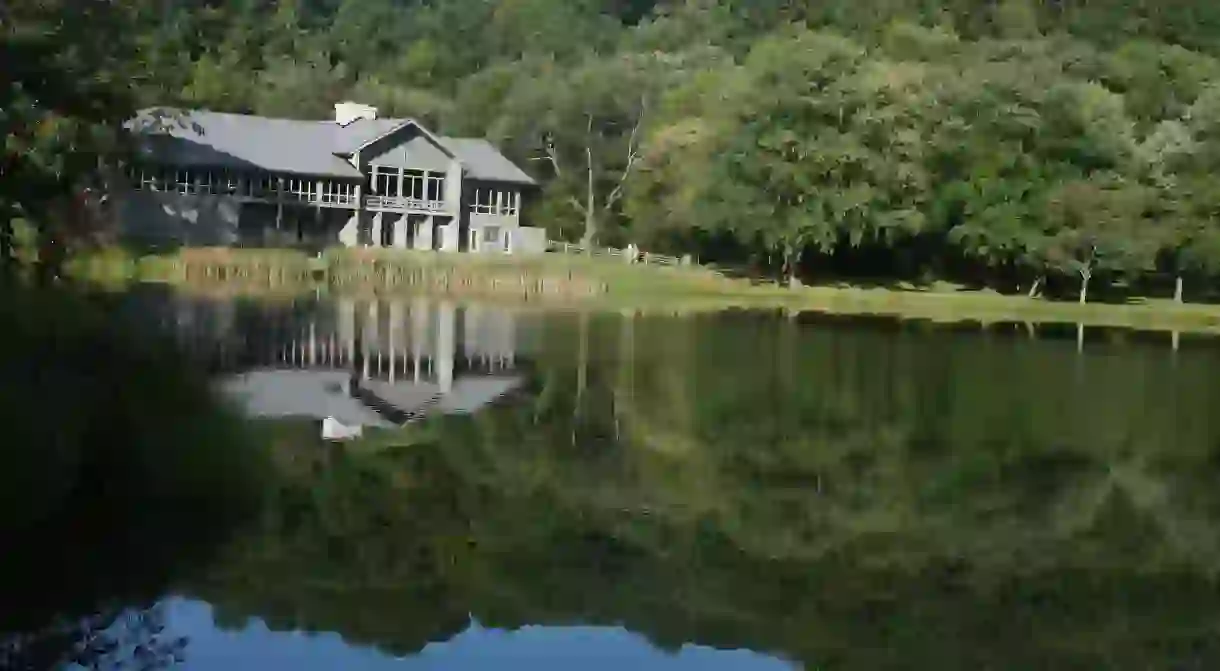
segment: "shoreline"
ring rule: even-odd
[[[418,252],[333,250],[316,257],[292,250],[255,250],[203,248],[162,255],[137,256],[122,250],[101,250],[70,259],[66,269],[70,278],[117,290],[134,283],[161,283],[195,294],[287,299],[320,291],[367,295],[425,294],[544,307],[683,313],[744,309],[887,317],[943,323],[1001,323],[1062,324],[1185,333],[1220,334],[1220,305],[1176,303],[1168,299],[1134,299],[1125,304],[1057,301],[976,290],[865,288],[846,285],[813,285],[790,289],[730,278],[705,267],[665,267],[630,265],[608,259],[550,254],[535,257],[445,256]]]

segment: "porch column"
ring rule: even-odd
[[[455,252],[459,251],[460,223],[456,218],[450,220],[448,224],[443,225],[437,228],[440,234],[440,245],[439,247],[441,251]]]
[[[338,339],[347,351],[347,361],[350,366],[355,358],[356,322],[355,314],[356,306],[354,300],[347,298],[340,298],[337,302]]]
[[[383,220],[384,212],[376,212],[373,216],[371,226],[371,239],[368,244],[371,246],[377,247],[381,246]]]
[[[437,343],[435,355],[435,360],[437,368],[438,383],[441,393],[446,394],[451,393],[453,382],[455,346],[455,334],[456,318],[455,307],[450,301],[443,301],[438,305]]]
[[[419,227],[416,231],[414,248],[418,250],[431,250],[433,247],[433,215],[427,215],[422,222],[415,224]]]
[[[371,359],[373,354],[380,354],[380,342],[378,336],[378,303],[375,299],[370,301],[367,307],[362,331],[363,357],[363,376],[367,381],[371,376]]]
[[[396,378],[396,366],[398,358],[398,348],[401,338],[401,334],[405,321],[404,316],[405,306],[401,299],[389,301],[389,341],[390,359],[389,380],[392,385]]]
[[[416,383],[421,382],[422,372],[422,366],[426,344],[428,328],[428,299],[415,298],[412,302],[410,311],[411,315],[412,336],[411,341],[414,364],[413,378]]]
[[[404,183],[405,168],[400,167],[398,170],[398,188],[397,193],[399,198],[405,198],[403,189]]]
[[[308,358],[310,366],[315,366],[317,362],[317,355],[318,347],[317,343],[316,322],[315,320],[311,320],[309,331],[309,354]]]
[[[275,226],[277,234],[275,242],[276,245],[280,244],[279,236],[279,232],[282,228],[283,208],[283,201],[284,181],[282,177],[276,178],[276,191],[275,196],[277,208],[276,215],[276,221]]]
[[[408,228],[410,225],[409,216],[406,214],[401,214],[393,225],[393,245],[395,248],[406,249],[408,246]]]

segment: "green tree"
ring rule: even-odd
[[[1153,222],[1147,217],[1155,192],[1145,187],[1125,183],[1111,176],[1101,176],[1066,183],[1050,192],[1047,202],[1047,217],[1048,231],[1042,241],[1039,251],[1051,267],[1078,275],[1080,283],[1078,301],[1086,303],[1090,281],[1099,270],[1117,272],[1151,270],[1158,248]]]
[[[6,64],[0,74],[0,131],[6,137],[0,164],[0,265],[7,271],[12,263],[13,220],[19,217],[36,225],[45,251],[62,244],[63,219],[79,213],[80,195],[85,189],[102,186],[103,167],[120,151],[120,124],[134,113],[136,102],[132,84],[142,79],[140,46],[127,31],[142,3],[116,3],[105,0],[78,2],[48,2],[41,0],[16,0],[0,8],[0,60]],[[56,275],[55,254],[42,254],[43,276]]]

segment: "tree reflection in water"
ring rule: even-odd
[[[466,629],[471,617],[489,626],[620,624],[671,651],[686,643],[757,650],[819,668],[1210,668],[1220,661],[1220,598],[1214,576],[1220,564],[1220,507],[1215,490],[1220,424],[1210,419],[1220,386],[1220,346],[1185,342],[1175,356],[1167,343],[1087,343],[1014,334],[730,313],[689,319],[627,315],[523,314],[536,338],[521,393],[474,414],[444,415],[342,446],[322,444],[311,426],[286,421],[266,424],[275,466],[258,522],[218,546],[218,559],[173,574],[172,590],[213,604],[218,622],[234,629],[259,616],[273,629],[339,632],[346,640],[405,656]]]
[[[1072,340],[780,319],[734,314],[689,319],[548,315],[525,398],[469,416],[434,418],[374,444],[305,451],[299,437],[282,441],[283,479],[259,532],[243,538],[192,592],[210,601],[233,623],[260,614],[277,627],[330,631],[404,655],[463,630],[470,614],[489,625],[621,623],[670,649],[687,642],[762,650],[822,668],[1093,668],[1144,668],[1218,661],[1219,598],[1213,576],[1220,562],[1215,482],[1219,425],[1209,418],[1220,383],[1213,375],[1220,349],[1208,344],[1182,350],[1175,368],[1167,345],[1091,345],[1078,354]]]

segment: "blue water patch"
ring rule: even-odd
[[[187,671],[262,671],[268,669],[292,669],[296,671],[317,671],[339,669],[359,671],[449,669],[472,671],[487,669],[574,669],[597,671],[628,668],[636,670],[781,671],[797,667],[777,658],[746,650],[720,650],[688,644],[673,652],[658,649],[643,637],[618,627],[568,626],[529,626],[511,631],[484,627],[472,620],[468,628],[448,641],[429,644],[416,654],[398,658],[369,647],[350,645],[339,634],[292,631],[270,631],[262,620],[251,620],[240,630],[223,630],[215,624],[211,607],[205,602],[172,598],[163,603],[167,635],[187,637],[183,663],[175,668]]]

